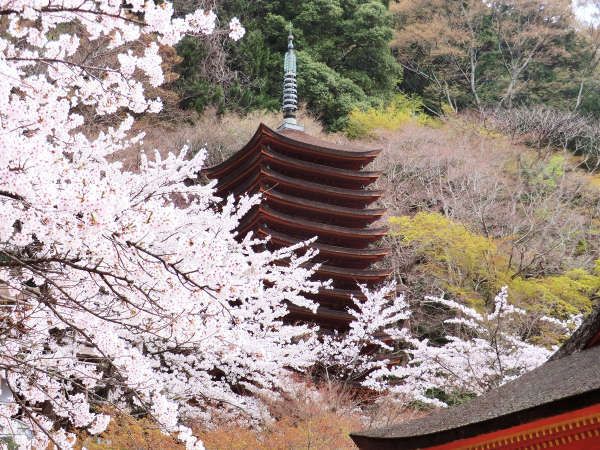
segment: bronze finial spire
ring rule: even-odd
[[[298,125],[296,119],[296,112],[298,108],[297,83],[296,79],[297,73],[296,55],[295,55],[293,42],[294,38],[292,31],[292,24],[290,21],[290,26],[288,40],[288,50],[285,55],[284,60],[283,104],[284,121],[282,125],[278,129],[290,129],[303,130],[303,127]]]

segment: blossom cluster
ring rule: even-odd
[[[409,307],[403,296],[395,297],[395,283],[392,282],[375,291],[370,290],[365,286],[360,286],[364,299],[353,298],[353,308],[349,308],[348,312],[354,319],[350,324],[350,329],[341,335],[335,334],[322,336],[319,348],[318,359],[319,364],[325,368],[325,373],[329,376],[333,375],[337,378],[347,381],[357,381],[362,379],[365,375],[390,363],[389,359],[373,358],[373,351],[382,351],[391,352],[395,349],[391,344],[410,339],[407,329],[402,327],[402,323],[410,317]],[[382,385],[376,390],[384,390]]]
[[[441,345],[418,339],[410,331],[411,306],[403,295],[394,298],[394,284],[372,292],[362,286],[363,301],[356,300],[349,312],[355,319],[348,332],[341,335],[329,335],[322,338],[318,354],[318,363],[324,375],[337,380],[359,382],[366,388],[380,392],[387,392],[404,402],[419,401],[437,406],[448,406],[432,393],[443,392],[448,396],[481,394],[509,381],[543,364],[555,349],[529,343],[522,332],[523,319],[527,318],[526,312],[509,303],[506,286],[494,299],[494,310],[488,313],[481,312],[454,301],[437,297],[426,297],[424,301],[442,304],[455,314],[444,322],[445,326],[456,331],[444,336],[445,344]],[[556,334],[567,336],[582,320],[577,316],[567,321],[542,316],[537,321],[554,327]]]
[[[235,16],[230,22],[229,27],[230,25],[230,31],[229,36],[232,40],[236,41],[242,38],[245,34],[245,30],[238,19]]]
[[[185,149],[178,155],[143,157],[139,171],[127,173],[111,154],[137,144],[142,136],[131,137],[132,117],[91,137],[79,131],[84,119],[74,111],[81,104],[102,116],[126,109],[135,113],[160,111],[160,99],[146,99],[143,86],[133,75],[140,70],[155,86],[163,82],[158,44],[149,44],[143,55],[121,51],[121,46],[151,32],[163,44],[173,44],[185,33],[209,34],[215,29],[216,17],[211,11],[197,11],[183,18],[172,18],[172,7],[169,2],[93,0],[0,0],[3,32],[0,36],[0,287],[1,308],[0,373],[4,394],[15,399],[11,406],[0,408],[0,426],[5,433],[21,422],[34,433],[32,441],[16,436],[22,446],[69,448],[74,445],[73,428],[85,428],[91,435],[103,432],[110,419],[94,407],[108,401],[119,407],[145,411],[167,432],[178,433],[189,448],[202,446],[181,423],[190,416],[207,419],[208,404],[260,418],[263,406],[254,398],[240,393],[273,391],[284,368],[302,370],[315,361],[313,329],[283,324],[287,302],[313,308],[302,292],[315,292],[321,284],[309,281],[313,269],[306,266],[313,252],[297,257],[294,248],[256,252],[262,242],[249,235],[239,240],[234,230],[256,199],[226,200],[219,205],[212,186],[189,183],[202,168],[203,152],[190,160]],[[116,66],[98,67],[81,56],[80,43],[83,35],[88,41],[104,36],[118,54]],[[230,25],[231,38],[239,39],[245,31],[236,19]]]
[[[390,367],[383,366],[369,373],[364,385],[380,390],[388,389],[404,399],[417,400],[439,406],[447,405],[430,394],[438,389],[449,395],[474,394],[479,395],[512,380],[544,363],[556,349],[530,343],[522,334],[521,326],[528,313],[508,302],[508,291],[505,286],[494,299],[494,311],[483,313],[454,301],[437,297],[426,297],[425,301],[440,304],[455,312],[455,316],[443,322],[450,328],[454,328],[455,334],[449,333],[444,337],[445,345],[435,345],[426,340],[419,340],[412,336],[405,337],[405,341],[410,347],[405,351],[408,357],[407,364]],[[537,319],[557,327],[557,332],[567,336],[573,329],[569,321],[560,321],[546,317]],[[386,383],[390,378],[402,381],[391,387]]]

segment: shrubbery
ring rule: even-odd
[[[351,111],[349,115],[345,133],[352,139],[360,138],[371,135],[376,130],[381,130],[396,131],[404,125],[408,123],[415,123],[424,126],[439,126],[439,121],[424,113],[422,103],[418,100],[402,94],[398,94],[387,106],[383,105],[375,107],[362,107],[355,106]]]
[[[419,270],[437,280],[437,285],[452,297],[476,308],[482,309],[490,305],[495,294],[502,286],[507,285],[512,302],[530,312],[533,316],[548,315],[565,319],[570,315],[589,312],[594,298],[600,293],[600,260],[596,262],[596,268],[592,273],[582,269],[570,270],[561,275],[555,275],[536,278],[524,277],[515,270],[511,263],[510,257],[503,248],[503,243],[468,230],[463,224],[451,220],[437,213],[420,212],[413,217],[391,217],[390,223],[398,245],[416,253],[420,261]]]
[[[493,115],[493,120],[499,129],[513,136],[518,136],[525,139],[527,143],[539,149],[548,148],[570,149],[574,154],[581,156],[583,164],[589,169],[597,169],[600,165],[600,122],[596,119],[582,114],[576,111],[566,111],[544,106],[532,106],[497,111]]]

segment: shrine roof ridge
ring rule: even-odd
[[[438,445],[518,425],[550,415],[554,415],[595,404],[600,402],[600,345],[578,353],[574,353],[548,362],[512,381],[461,405],[437,411],[428,416],[390,427],[350,434],[356,444],[365,444],[365,448],[371,448],[375,439],[378,449],[395,448],[415,448]]]

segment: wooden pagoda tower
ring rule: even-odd
[[[372,226],[386,210],[369,207],[382,195],[381,191],[366,188],[378,179],[380,173],[363,169],[380,154],[380,149],[364,149],[331,143],[308,135],[296,122],[297,101],[296,82],[296,61],[293,48],[293,37],[290,30],[288,50],[285,57],[284,93],[283,98],[284,124],[275,130],[261,124],[251,140],[239,151],[222,163],[203,172],[211,179],[217,179],[217,195],[222,196],[262,193],[262,200],[242,221],[238,229],[241,237],[252,231],[260,237],[272,236],[268,245],[273,249],[292,245],[317,235],[317,240],[311,246],[319,250],[316,261],[322,263],[314,278],[321,280],[332,280],[333,289],[323,289],[316,295],[306,294],[320,305],[316,313],[291,305],[288,320],[293,321],[311,320],[326,328],[345,329],[353,318],[346,311],[352,304],[351,295],[363,299],[357,283],[373,286],[381,282],[389,275],[389,271],[369,268],[388,254],[388,250],[372,246],[387,232],[387,227]]]

